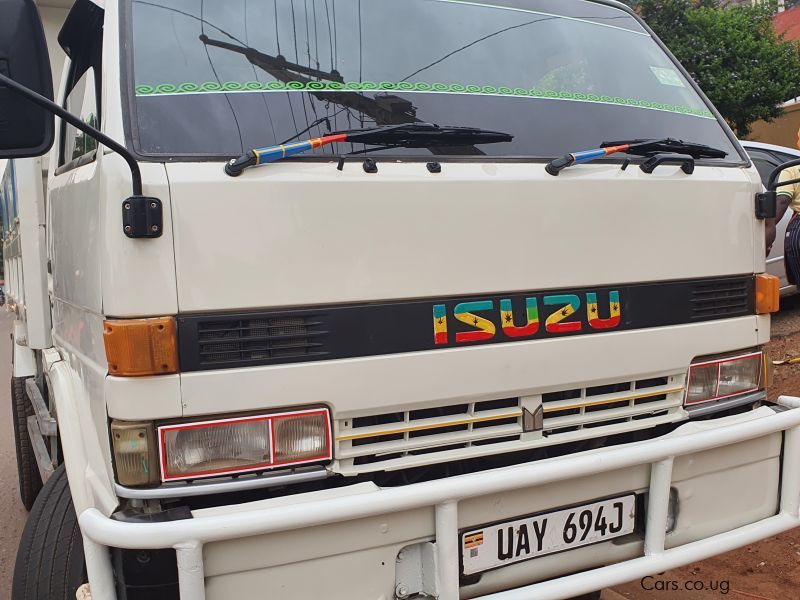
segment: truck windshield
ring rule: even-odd
[[[619,8],[585,0],[327,0],[130,0],[133,51],[127,64],[133,75],[133,142],[140,155],[211,159],[238,155],[247,150],[339,130],[418,122],[468,126],[513,134],[513,142],[476,147],[394,148],[374,152],[409,158],[451,154],[502,157],[550,158],[609,139],[670,137],[690,140],[720,148],[729,154],[720,163],[742,160],[723,128],[675,65],[633,16]],[[315,150],[299,160],[363,151],[360,144],[338,143]]]

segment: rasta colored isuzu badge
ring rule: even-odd
[[[496,307],[495,302],[491,300],[460,302],[453,309],[453,315],[457,320],[470,326],[472,330],[455,332],[455,342],[459,343],[490,340],[497,335],[496,321],[498,308],[502,334],[511,339],[528,338],[537,334],[540,330],[539,299],[535,296],[524,298],[525,323],[519,326],[515,317],[513,304],[510,298],[502,298]],[[608,291],[609,311],[608,318],[601,318],[596,292],[586,292],[583,298],[586,308],[586,315],[570,318],[582,308],[582,297],[575,294],[562,294],[542,297],[542,305],[554,309],[547,317],[545,323],[545,332],[553,334],[582,331],[586,320],[590,329],[606,330],[618,327],[621,319],[621,302],[619,290]],[[448,333],[448,316],[446,304],[436,304],[433,308],[435,343],[441,346],[451,342]],[[485,313],[481,317],[476,313]]]

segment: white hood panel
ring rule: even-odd
[[[754,219],[753,195],[757,191],[743,169],[698,167],[693,175],[684,175],[677,166],[662,166],[649,176],[633,165],[623,172],[618,165],[578,165],[555,177],[546,174],[542,164],[507,163],[503,164],[444,163],[440,174],[430,174],[423,163],[379,162],[379,173],[365,174],[359,159],[351,159],[340,173],[334,163],[279,163],[247,171],[236,180],[224,175],[221,164],[168,164],[178,286],[180,312],[247,309],[540,290],[752,273],[763,241],[763,226]]]

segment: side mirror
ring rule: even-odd
[[[53,97],[53,85],[46,41],[41,20],[34,0],[0,0],[0,74],[52,101]],[[21,158],[44,155],[52,147],[54,140],[54,116],[51,111],[30,101],[0,80],[0,158]]]
[[[786,169],[791,167],[800,166],[800,159],[796,159],[787,162],[780,165],[771,172],[768,182],[766,192],[756,194],[756,218],[761,219],[768,219],[777,217],[777,188],[785,186],[800,183],[800,179],[795,179],[779,182],[780,174]]]

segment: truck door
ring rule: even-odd
[[[92,344],[84,338],[87,321],[99,320],[102,309],[100,281],[100,260],[101,254],[99,218],[103,203],[96,142],[74,127],[63,122],[57,124],[56,146],[51,157],[49,205],[49,231],[59,233],[51,236],[48,242],[53,277],[54,331],[73,345],[86,351],[84,355],[102,362],[102,356],[93,357]],[[69,18],[59,38],[69,56],[61,103],[66,109],[97,128],[102,128],[101,84],[102,22],[91,21],[69,27]]]

